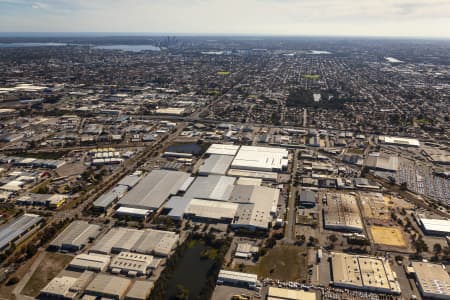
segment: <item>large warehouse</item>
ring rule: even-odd
[[[233,156],[212,154],[211,156],[206,159],[200,167],[198,173],[201,176],[205,176],[213,174],[216,175],[225,175],[227,172],[233,160]]]
[[[222,144],[212,144],[208,149],[206,152],[206,154],[210,154],[210,155],[214,154],[221,155],[235,156],[240,147],[241,146],[236,145]]]
[[[235,286],[242,286],[248,288],[254,288],[257,286],[258,282],[257,275],[255,274],[245,273],[226,270],[221,269],[219,273],[217,281],[218,284],[227,284]]]
[[[286,171],[288,166],[288,150],[283,148],[267,147],[245,146],[241,146],[230,167],[234,169],[248,170],[268,172],[279,172]]]
[[[383,293],[400,295],[401,290],[395,274],[391,269],[389,262],[381,258],[365,256],[352,255],[341,253],[331,253],[332,284],[337,287],[355,289]]]
[[[78,251],[82,249],[90,240],[94,239],[99,235],[101,228],[99,225],[90,224],[85,221],[80,221],[78,220],[73,222],[61,233],[52,241],[49,247],[56,250],[65,251]]]
[[[157,210],[169,197],[169,196],[177,194],[180,189],[189,178],[189,174],[184,172],[165,170],[154,170],[146,176],[117,203],[121,206],[152,210]]]
[[[119,300],[124,298],[128,289],[131,285],[131,280],[124,278],[103,274],[98,274],[91,282],[87,287],[85,291],[86,294],[100,297],[104,297],[110,299],[115,299]]]
[[[103,254],[118,253],[124,251],[135,252],[145,254],[151,254],[164,257],[169,256],[172,251],[177,245],[179,239],[179,235],[173,232],[147,229],[145,230],[141,230],[119,227],[117,228],[112,228],[109,232],[96,242],[94,246],[90,250],[91,253],[98,253]]]
[[[0,252],[5,250],[14,242],[18,240],[29,232],[36,227],[36,225],[40,223],[43,218],[38,215],[32,214],[24,214],[8,224],[4,225],[0,228]]]
[[[412,262],[412,267],[414,271],[416,279],[416,282],[420,290],[423,297],[431,299],[441,299],[446,300],[450,299],[450,277],[448,272],[442,265],[422,262]]]
[[[421,226],[424,232],[425,233],[429,235],[436,235],[445,236],[450,234],[450,220],[436,219],[422,218],[418,218],[419,225]]]
[[[84,271],[86,270],[96,272],[101,272],[106,270],[111,260],[110,256],[106,255],[89,253],[91,254],[83,254],[76,255],[69,264],[67,268],[80,271]]]
[[[418,147],[421,145],[420,144],[419,140],[410,138],[399,137],[385,136],[380,136],[379,139],[380,143],[385,144],[399,146],[403,146]]]
[[[357,201],[355,197],[349,194],[335,193],[326,193],[326,204],[323,209],[324,219],[324,224],[326,229],[343,231],[356,232],[363,232],[363,225],[359,211]]]

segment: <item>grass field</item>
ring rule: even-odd
[[[320,75],[316,74],[307,74],[303,76],[304,78],[309,79],[316,80],[320,79]]]
[[[39,294],[40,290],[47,285],[47,283],[51,280],[71,261],[73,257],[71,256],[58,253],[46,253],[46,254],[40,265],[37,268],[24,288],[22,292],[23,294],[28,296],[35,297]]]
[[[307,272],[307,262],[306,249],[305,247],[289,246],[280,245],[270,249],[266,255],[260,259],[255,266],[249,266],[245,267],[245,272],[256,273],[263,278],[268,277],[281,280],[290,281],[301,281],[306,280]]]
[[[372,236],[374,243],[379,244],[390,246],[399,247],[406,247],[406,243],[402,233],[401,229],[397,227],[388,227],[374,226],[370,228]]]

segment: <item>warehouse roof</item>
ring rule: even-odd
[[[169,196],[177,193],[189,177],[188,173],[178,171],[162,170],[154,170],[145,177],[130,191],[118,202],[122,206],[149,209],[158,209]]]
[[[153,290],[154,283],[150,281],[137,280],[130,289],[127,294],[126,297],[127,300],[145,300],[150,295],[152,288]]]
[[[69,262],[69,267],[78,269],[89,270],[101,271],[105,270],[108,265],[109,264],[111,259],[109,255],[95,254],[91,253],[89,254],[80,254],[74,257],[70,263]]]
[[[228,200],[232,192],[234,183],[236,179],[233,177],[214,175],[203,177],[197,177],[185,194],[184,197],[193,199],[194,198],[206,199],[215,200],[220,200],[224,201]]]
[[[316,300],[317,296],[315,292],[309,292],[301,290],[294,290],[290,289],[273,287],[269,287],[268,294],[268,298],[270,299],[295,300]]]
[[[420,142],[416,139],[399,137],[385,136],[380,136],[379,138],[380,142],[388,144],[391,144],[401,146],[411,146],[418,147],[420,146]]]
[[[75,293],[71,292],[70,290],[72,286],[76,283],[78,279],[73,277],[63,276],[61,277],[56,277],[51,280],[41,291],[41,293],[48,295],[58,296],[62,298],[67,297],[67,298],[71,298],[75,296]]]
[[[7,245],[17,239],[23,233],[41,221],[43,219],[39,215],[31,214],[24,214],[13,221],[5,225],[0,228],[0,249],[4,249]]]
[[[275,188],[271,188],[263,186],[245,185],[235,185],[231,195],[229,199],[230,202],[243,203],[256,203],[258,208],[266,210],[267,213],[276,213],[280,192],[280,190]]]
[[[109,207],[113,202],[121,198],[128,190],[128,186],[122,185],[118,185],[113,188],[99,197],[98,199],[94,201],[93,205],[94,207],[105,208]]]
[[[60,234],[53,240],[50,246],[60,248],[75,248],[80,249],[88,243],[90,238],[95,238],[99,235],[101,227],[98,225],[90,224],[85,221],[80,221],[78,220],[73,222]]]
[[[98,274],[86,288],[86,293],[91,294],[97,295],[99,294],[107,296],[115,296],[121,300],[124,296],[131,283],[132,282],[128,279],[123,278],[104,274]]]
[[[442,265],[420,262],[412,262],[412,266],[414,270],[421,289],[424,293],[429,294],[433,294],[442,298],[446,297],[450,297],[450,277],[447,271],[443,267]]]
[[[420,218],[420,220],[423,226],[426,231],[440,232],[443,233],[450,233],[450,220],[432,219]]]
[[[138,274],[146,274],[151,265],[153,260],[153,256],[149,255],[141,254],[124,251],[119,253],[116,257],[114,257],[110,265],[110,269],[114,272],[116,268],[116,270],[123,270],[127,272],[135,272]]]
[[[208,200],[194,199],[189,203],[184,213],[188,215],[192,215],[196,217],[203,218],[218,220],[223,219],[233,219],[235,215],[238,208],[238,204],[226,202]]]
[[[262,182],[262,179],[260,178],[255,178],[243,177],[239,177],[239,178],[236,184],[239,185],[249,185],[260,186]]]
[[[169,255],[172,250],[176,245],[179,238],[178,234],[173,232],[147,229],[145,230],[139,230],[135,229],[118,227],[119,228],[113,228],[99,240],[96,243],[90,250],[91,252],[95,253],[108,254],[112,252],[131,251],[146,254],[152,254],[153,252],[158,255],[165,256]]]
[[[332,253],[332,262],[333,284],[340,286],[376,291],[400,294],[400,287],[395,275],[391,269],[388,262],[381,258],[366,256],[351,255],[342,253]]]
[[[231,271],[222,269],[219,273],[218,278],[218,280],[234,281],[245,282],[249,284],[253,284],[253,285],[257,283],[257,275],[255,274]]]
[[[199,174],[202,175],[216,174],[217,175],[225,175],[230,166],[232,161],[233,161],[233,156],[212,154],[211,156],[206,159],[199,169]]]
[[[326,193],[327,204],[324,208],[325,222],[325,227],[328,228],[340,230],[359,231],[357,232],[363,231],[363,226],[356,198],[350,194],[336,193]]]
[[[280,171],[288,166],[288,150],[283,148],[267,147],[245,146],[241,146],[241,147],[232,163],[231,167],[237,169],[257,170],[264,171]]]
[[[117,209],[115,213],[118,215],[125,215],[136,216],[145,217],[149,215],[152,211],[152,210],[143,209],[126,207],[121,207]]]
[[[236,155],[237,152],[240,146],[236,145],[222,144],[212,144],[208,149],[206,152],[206,154],[216,154],[233,156]]]

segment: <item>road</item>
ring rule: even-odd
[[[296,197],[296,188],[294,185],[294,176],[297,170],[297,160],[298,150],[295,150],[293,155],[292,166],[292,174],[290,187],[290,191],[288,196],[287,217],[286,216],[287,222],[285,232],[285,238],[287,242],[295,242],[294,231],[295,227]]]

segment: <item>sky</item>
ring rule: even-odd
[[[0,32],[124,32],[206,34],[307,35],[317,36],[388,36],[450,38],[450,0],[41,0],[37,1],[27,0],[0,0]]]

